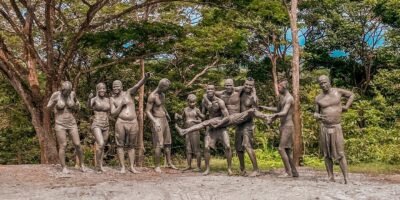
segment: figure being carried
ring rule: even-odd
[[[136,85],[126,91],[122,91],[123,89],[121,81],[117,80],[113,82],[113,95],[110,100],[111,102],[111,115],[117,118],[115,125],[115,133],[117,148],[117,152],[121,167],[121,173],[125,173],[125,158],[124,147],[128,147],[128,154],[130,165],[130,171],[133,173],[140,173],[134,168],[135,152],[135,147],[138,134],[139,130],[134,101],[134,97],[140,87],[144,84],[147,79],[151,76],[150,73],[145,73],[144,78],[139,81]]]
[[[94,113],[93,120],[91,126],[91,130],[96,140],[96,148],[95,157],[97,166],[99,171],[103,172],[105,171],[103,167],[104,148],[108,141],[109,135],[109,116],[111,108],[110,103],[110,99],[104,95],[106,95],[106,85],[103,83],[98,83],[96,86],[96,95],[94,98],[92,92],[89,96],[88,104],[88,108],[92,109]]]
[[[157,88],[149,95],[147,103],[146,110],[147,117],[151,120],[152,124],[153,139],[154,153],[155,170],[157,173],[161,173],[160,165],[161,155],[161,151],[163,148],[165,154],[168,167],[174,169],[178,169],[172,164],[171,155],[171,147],[172,143],[170,130],[169,126],[168,121],[170,121],[170,117],[168,113],[165,108],[165,96],[164,92],[166,92],[170,85],[170,81],[165,78],[160,80]]]
[[[53,93],[48,102],[47,106],[48,110],[53,108],[55,119],[55,130],[59,147],[59,157],[62,168],[62,173],[69,173],[65,163],[65,151],[67,143],[67,134],[69,134],[75,147],[75,151],[77,155],[80,165],[81,171],[85,171],[83,161],[83,153],[80,145],[80,141],[77,124],[73,113],[79,110],[80,104],[76,97],[75,91],[72,91],[72,84],[68,81],[64,81],[61,86],[61,90]]]
[[[314,117],[321,122],[320,127],[320,148],[323,153],[328,176],[330,181],[334,182],[333,166],[334,160],[338,160],[344,177],[345,185],[348,181],[347,163],[344,151],[344,139],[341,124],[341,114],[349,109],[354,99],[354,93],[347,90],[336,88],[332,88],[328,76],[323,75],[318,78],[319,85],[322,90],[321,94],[317,96],[315,101],[316,105],[316,110],[314,114]],[[342,96],[348,98],[345,106],[342,106],[341,100]]]
[[[299,176],[294,163],[292,153],[292,148],[294,133],[294,126],[292,117],[293,113],[294,100],[292,95],[288,91],[288,81],[283,81],[279,83],[278,88],[280,94],[279,98],[279,102],[277,107],[268,107],[260,106],[260,108],[271,111],[276,113],[271,115],[271,122],[274,120],[279,118],[281,122],[279,132],[280,130],[280,141],[278,149],[285,167],[286,174],[281,177],[297,177]]]
[[[183,113],[180,115],[176,113],[175,115],[175,119],[183,119],[184,121],[184,128],[188,128],[196,124],[201,123],[202,119],[206,118],[196,106],[196,102],[197,98],[194,94],[190,94],[189,96],[188,94],[187,100],[188,106],[184,108]],[[183,170],[188,170],[192,169],[191,163],[192,161],[192,155],[193,153],[196,157],[197,163],[197,167],[194,171],[201,171],[201,163],[200,140],[200,133],[199,131],[195,131],[185,135],[186,148],[187,162],[187,168]]]

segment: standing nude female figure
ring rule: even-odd
[[[72,91],[72,85],[70,81],[66,81],[62,83],[60,91],[54,92],[51,97],[47,105],[47,109],[53,109],[54,113],[55,121],[55,129],[58,145],[59,143],[59,157],[62,168],[62,173],[69,173],[66,166],[65,161],[65,151],[67,143],[67,134],[69,134],[72,139],[79,162],[81,171],[84,171],[83,157],[83,153],[80,145],[80,141],[77,124],[74,115],[73,117],[73,112],[76,112],[80,107],[79,101],[77,100],[76,95],[74,91]]]
[[[94,98],[92,93],[90,94],[88,103],[88,107],[92,109],[94,113],[93,121],[91,125],[91,130],[96,140],[96,153],[95,157],[98,170],[102,172],[105,171],[103,167],[104,148],[108,141],[109,135],[109,116],[111,107],[109,98],[105,96],[106,92],[106,85],[103,83],[98,83],[96,86],[96,95]]]

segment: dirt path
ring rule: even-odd
[[[203,176],[198,173],[182,173],[178,171],[164,169],[165,173],[159,175],[154,173],[151,169],[142,168],[143,173],[138,175],[128,173],[124,175],[118,173],[116,169],[107,168],[108,172],[101,174],[91,171],[84,173],[72,169],[71,174],[65,175],[59,173],[60,167],[48,165],[10,165],[0,166],[0,199],[47,199],[51,200],[70,199],[147,199],[151,200],[162,199],[205,199],[209,200],[232,199],[339,199],[400,199],[400,175],[383,175],[370,177],[362,174],[350,174],[351,183],[347,185],[342,184],[341,176],[337,175],[337,182],[333,183],[327,182],[325,173],[304,168],[299,169],[301,178],[277,178],[279,171],[270,171],[261,176],[254,178],[235,176],[230,177],[222,173],[214,173],[208,176]]]

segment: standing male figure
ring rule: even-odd
[[[285,176],[293,177],[297,177],[299,176],[294,163],[292,153],[292,148],[294,133],[294,126],[292,117],[293,115],[294,98],[288,91],[288,81],[283,81],[279,83],[278,88],[280,94],[279,97],[279,102],[277,107],[260,107],[270,111],[277,112],[271,115],[271,122],[279,117],[281,123],[279,131],[280,131],[280,141],[278,149],[285,167],[286,174]]]
[[[150,73],[146,73],[143,79],[142,79],[135,85],[131,88],[126,91],[122,91],[122,82],[116,79],[113,83],[113,95],[110,99],[111,107],[111,115],[117,118],[115,125],[115,133],[117,148],[117,152],[121,167],[121,173],[125,173],[125,164],[124,160],[125,155],[124,151],[124,147],[128,147],[128,155],[130,163],[130,171],[133,173],[140,173],[134,168],[135,152],[135,148],[137,137],[139,130],[134,101],[134,97],[137,91],[145,82],[150,76]]]
[[[249,175],[252,177],[259,175],[259,170],[255,153],[253,147],[253,143],[254,139],[253,134],[253,116],[246,121],[237,125],[235,136],[235,146],[238,156],[240,163],[240,169],[242,174],[245,174],[244,151],[245,149],[248,154],[252,163],[253,167],[253,172]],[[254,79],[249,77],[245,82],[242,92],[240,94],[240,112],[242,113],[251,109],[257,108],[257,98],[255,95],[253,90],[254,86]]]
[[[320,147],[323,153],[328,176],[330,181],[334,182],[333,166],[334,160],[338,160],[344,177],[345,185],[348,181],[347,163],[344,151],[344,140],[341,125],[341,114],[349,109],[354,99],[354,93],[347,90],[336,88],[332,88],[328,76],[323,75],[318,78],[319,85],[322,90],[321,94],[317,96],[315,101],[316,105],[316,110],[313,116],[321,122],[320,127]],[[341,99],[344,95],[348,99],[344,107],[342,106]]]
[[[158,87],[149,95],[147,103],[146,110],[147,117],[151,120],[152,124],[153,140],[153,144],[155,151],[154,159],[155,165],[155,170],[157,173],[161,173],[160,165],[161,153],[161,149],[164,149],[168,166],[173,169],[178,169],[172,164],[171,155],[171,145],[172,143],[170,130],[169,126],[168,121],[170,121],[170,117],[164,106],[165,100],[165,96],[164,92],[166,92],[170,85],[170,80],[164,78],[159,81]]]
[[[232,160],[232,156],[228,133],[226,127],[216,128],[211,127],[207,127],[206,131],[205,142],[205,147],[204,154],[205,160],[206,170],[202,175],[208,175],[210,171],[210,148],[215,148],[217,141],[221,141],[224,147],[227,160],[228,169],[228,175],[232,175],[231,166]],[[206,94],[207,102],[203,98],[202,105],[202,112],[205,116],[208,111],[209,119],[221,119],[230,115],[225,105],[224,101],[215,96],[215,85],[208,85],[206,90]]]

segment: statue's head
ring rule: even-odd
[[[207,85],[206,92],[208,98],[212,98],[215,94],[215,86],[213,85]]]
[[[329,91],[331,87],[330,81],[329,77],[325,75],[322,75],[318,77],[318,82],[319,84],[321,89],[325,92]]]
[[[119,80],[114,80],[112,86],[114,95],[115,94],[119,94],[122,90],[123,89],[122,82]]]
[[[164,78],[160,80],[158,86],[159,91],[164,92],[169,88],[171,83],[167,78]]]
[[[245,82],[244,85],[244,92],[249,93],[251,93],[254,87],[255,82],[253,78],[252,77],[248,77]]]
[[[288,81],[284,80],[286,81],[281,81],[278,85],[278,90],[280,94],[283,94],[287,91],[288,87]]]
[[[189,94],[187,98],[187,101],[190,108],[194,108],[196,105],[197,99],[196,95],[192,94]]]
[[[63,96],[69,96],[71,93],[72,89],[72,85],[70,81],[64,81],[61,86],[61,92]]]
[[[105,84],[101,82],[102,83],[98,83],[96,86],[96,92],[97,96],[102,97],[104,97],[106,93],[106,86]]]
[[[226,79],[224,82],[225,91],[228,93],[233,93],[234,89],[234,83],[233,79]]]

